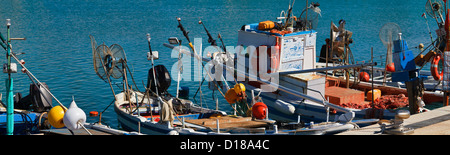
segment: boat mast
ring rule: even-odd
[[[6,79],[7,98],[7,135],[13,135],[14,127],[14,111],[13,92],[13,79],[11,76],[11,49],[10,26],[11,24],[10,19],[7,19],[7,44],[7,67],[8,79]]]

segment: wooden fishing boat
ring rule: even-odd
[[[320,73],[322,71],[353,68],[362,68],[366,66],[373,66],[377,63],[348,65],[344,64],[337,67],[330,67],[323,70],[316,68],[316,30],[294,28],[295,31],[284,33],[275,33],[271,30],[261,29],[260,25],[268,22],[257,23],[244,25],[238,32],[238,45],[243,47],[244,51],[237,49],[234,55],[219,52],[214,54],[215,59],[222,60],[216,62],[225,62],[221,65],[234,64],[230,69],[225,69],[223,76],[232,75],[237,79],[241,78],[248,91],[253,90],[259,92],[269,109],[271,119],[280,120],[295,121],[300,116],[305,120],[322,122],[331,120],[338,121],[342,118],[347,117],[346,121],[357,121],[370,118],[385,119],[393,119],[399,109],[405,109],[408,104],[408,89],[374,84],[374,91],[380,91],[382,97],[373,103],[367,96],[368,92],[372,90],[372,83],[365,82],[353,83],[348,75],[345,80],[340,77],[326,76]],[[341,37],[341,48],[342,55],[348,54],[350,50],[348,45],[351,32],[342,29],[336,35]],[[442,101],[442,93],[425,91],[421,99],[425,104]],[[275,89],[271,91],[262,91],[262,84]],[[260,54],[267,55],[267,64],[262,64],[258,61],[266,59]],[[260,71],[261,66],[267,65],[267,71]],[[272,77],[279,77],[275,81]],[[228,80],[231,84],[236,82]],[[378,105],[381,101],[384,105]]]
[[[190,127],[197,131],[203,131],[203,133],[195,132],[189,132],[189,134],[324,134],[340,132],[358,127],[355,123],[351,122],[344,117],[348,115],[353,118],[354,112],[343,110],[351,113],[346,113],[338,119],[340,122],[327,122],[316,124],[312,123],[302,123],[299,116],[296,122],[295,121],[288,123],[283,123],[279,121],[269,121],[268,119],[258,118],[258,119],[246,117],[250,115],[245,113],[253,113],[253,117],[255,117],[255,107],[251,110],[239,110],[239,112],[242,117],[234,117],[220,116],[213,118],[202,118],[186,121],[182,119],[181,126],[187,126],[185,124],[194,125]],[[190,52],[180,48],[178,52],[191,56],[200,61],[210,61],[207,59],[203,58],[196,53],[190,41],[189,44],[193,52]],[[180,22],[182,20],[178,17],[179,27],[185,36],[189,41],[186,31]],[[237,88],[238,83],[233,89],[229,89],[226,85],[226,94],[233,94]],[[178,39],[172,36],[169,40],[171,44],[179,44]],[[176,133],[185,134],[184,128],[178,128]],[[220,121],[225,121],[225,129],[220,128]],[[234,104],[234,99],[228,100],[227,96],[224,96],[230,104]],[[164,46],[174,49],[175,45],[164,44]],[[312,33],[306,32],[300,33],[306,35]],[[227,70],[233,70],[234,72],[235,65],[234,68],[227,68]],[[226,66],[222,64],[213,64],[220,66]],[[237,112],[236,108],[233,105],[233,109]],[[209,34],[209,40],[213,40]],[[225,54],[221,55],[226,57],[229,55]],[[216,129],[212,128],[215,123]],[[336,106],[334,106],[341,110],[343,109]],[[237,99],[241,101],[246,101],[242,99]],[[267,113],[267,109],[262,109]],[[256,131],[254,127],[259,127]],[[256,99],[252,96],[251,100]],[[240,87],[241,90],[246,88]],[[257,131],[263,131],[261,132],[254,133]],[[211,41],[213,45],[215,41]],[[227,61],[219,61],[223,63]],[[369,120],[373,122],[377,120]],[[275,123],[281,125],[279,127]],[[145,121],[145,118],[140,120]],[[257,103],[251,105],[255,106]],[[265,106],[261,101],[260,103]],[[213,79],[212,82],[216,82]],[[216,89],[220,89],[217,86]]]
[[[157,96],[152,96],[142,99],[145,95],[140,92],[133,92],[129,101],[124,100],[124,92],[116,95],[117,100],[114,105],[115,112],[117,113],[118,120],[123,129],[130,131],[136,131],[140,133],[155,135],[165,134],[186,135],[193,135],[242,134],[287,134],[310,135],[317,135],[338,133],[344,131],[356,128],[355,124],[342,123],[332,122],[319,124],[295,122],[279,122],[271,120],[261,119],[255,119],[251,117],[244,117],[233,115],[227,115],[224,111],[214,110],[203,108],[194,104],[190,101],[173,97],[163,103],[171,102],[172,108],[165,107],[159,108],[157,104]],[[138,108],[136,108],[136,99],[139,101]]]
[[[210,134],[324,134],[340,132],[355,128],[355,124],[339,123],[331,123],[319,124],[298,122],[294,123],[290,122],[286,123],[279,122],[278,126],[276,121],[264,119],[254,119],[250,117],[228,116],[224,111],[208,109],[194,104],[189,100],[179,98],[167,92],[171,80],[170,75],[163,65],[153,66],[149,71],[147,87],[145,92],[132,89],[128,86],[126,57],[123,50],[115,50],[116,53],[111,53],[111,49],[121,47],[116,44],[112,45],[110,50],[106,45],[97,46],[92,36],[91,41],[93,49],[94,65],[96,71],[99,77],[110,83],[110,76],[117,78],[123,77],[123,91],[117,94],[112,90],[115,99],[114,106],[118,121],[122,128],[129,131],[136,131],[140,133],[157,135],[160,134],[205,135]],[[109,65],[115,65],[122,66],[123,71],[115,75],[114,69],[119,68]],[[108,59],[108,55],[113,61],[102,62]],[[153,60],[153,54],[149,53],[150,59]],[[112,70],[107,72],[107,67]],[[104,72],[100,72],[103,68]],[[116,57],[120,55],[123,57]]]

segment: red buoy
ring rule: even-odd
[[[367,82],[370,80],[370,75],[366,72],[361,72],[359,75],[359,79],[362,81]]]
[[[391,64],[386,65],[386,71],[393,72],[395,72],[395,67],[394,63],[389,63]]]
[[[89,115],[90,117],[94,117],[98,116],[98,112],[96,111],[90,111]]]
[[[260,119],[265,119],[266,117],[266,113],[268,110],[267,106],[263,103],[262,102],[259,102],[255,103],[252,107],[252,113],[255,118]]]

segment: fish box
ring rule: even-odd
[[[330,100],[329,101],[329,102],[337,105],[341,105],[345,103],[364,104],[364,92],[357,90],[344,88],[338,87],[333,87],[335,86],[331,87],[327,87],[327,88],[325,92],[325,98]]]
[[[284,76],[280,76],[280,85],[284,86],[293,90],[299,91],[299,92],[318,99],[322,99],[325,94],[325,77],[323,76],[318,75],[309,73],[305,73],[301,74],[291,74]],[[287,98],[293,100],[298,100],[298,98],[290,95],[286,95],[282,98]]]

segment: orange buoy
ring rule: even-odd
[[[89,115],[90,117],[94,117],[98,116],[98,112],[96,111],[90,111]]]
[[[362,81],[367,82],[370,80],[370,75],[366,72],[361,72],[359,75],[359,79]]]
[[[395,72],[395,67],[394,63],[389,63],[391,64],[386,65],[386,71],[393,72]]]
[[[236,101],[238,97],[238,95],[236,93],[234,88],[232,88],[228,90],[225,95],[225,98],[229,104],[234,104]]]
[[[268,110],[267,106],[262,102],[259,102],[255,103],[252,107],[252,113],[255,118],[260,119],[265,119],[266,117],[266,113]]]

